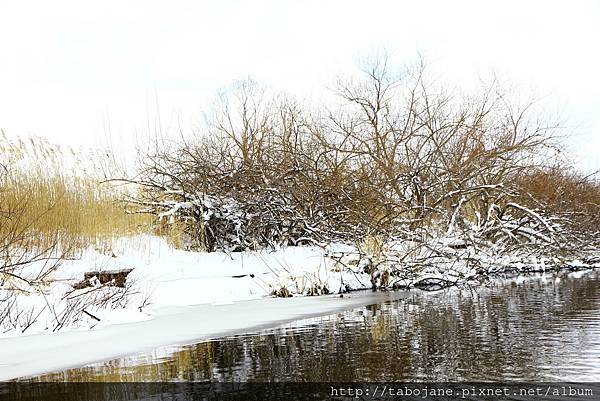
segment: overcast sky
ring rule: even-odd
[[[148,121],[156,117],[156,98],[164,120],[176,115],[186,125],[201,116],[201,108],[220,90],[240,78],[253,77],[258,82],[305,97],[317,96],[337,73],[352,69],[360,57],[385,48],[397,66],[423,55],[432,70],[454,84],[470,86],[493,73],[541,97],[552,109],[558,109],[577,135],[570,144],[581,166],[587,170],[600,168],[600,1],[348,1],[247,1],[151,0],[55,1],[0,0],[0,126],[10,136],[34,134],[61,144],[93,146],[104,143],[108,124],[114,141],[147,131]]]

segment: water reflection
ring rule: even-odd
[[[415,291],[406,299],[361,308],[330,316],[306,320],[267,331],[218,339],[176,349],[161,348],[150,354],[119,359],[104,363],[42,376],[34,379],[45,381],[206,381],[278,381],[495,380],[508,379],[531,380],[600,380],[600,273],[592,272],[583,277],[573,277],[567,274],[533,278],[523,281],[505,280],[492,283],[487,287],[452,289],[432,294]]]

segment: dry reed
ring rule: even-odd
[[[143,215],[126,213],[122,199],[131,188],[126,189],[105,183],[101,184],[103,172],[111,161],[109,153],[92,152],[84,153],[51,145],[44,140],[32,138],[25,141],[21,139],[12,142],[4,134],[0,139],[0,239],[6,238],[10,231],[27,233],[29,238],[33,238],[33,246],[45,248],[58,238],[60,243],[72,249],[83,249],[89,246],[108,247],[112,239],[149,231],[150,218]]]

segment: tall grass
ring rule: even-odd
[[[126,189],[103,182],[103,169],[110,166],[110,156],[96,152],[80,152],[51,145],[42,140],[35,139],[10,141],[4,135],[0,141],[0,239],[5,238],[16,231],[27,234],[29,246],[46,248],[58,239],[60,245],[75,249],[83,249],[89,246],[109,247],[112,239],[148,231],[150,221],[148,216],[127,213],[122,200],[132,188]]]

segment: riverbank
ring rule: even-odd
[[[8,280],[0,290],[14,297],[15,307],[22,311],[20,319],[15,319],[11,328],[4,326],[0,338],[33,334],[95,329],[111,325],[152,319],[158,310],[204,304],[217,305],[264,298],[274,294],[289,296],[308,293],[311,288],[329,286],[332,294],[347,286],[353,290],[366,288],[370,285],[368,275],[333,269],[332,260],[318,247],[290,247],[274,251],[240,252],[233,253],[215,252],[207,253],[176,250],[162,237],[145,235],[116,240],[110,249],[89,249],[72,260],[64,260],[45,277],[45,285],[39,290],[23,280]],[[34,277],[45,268],[45,260],[23,266],[21,277]],[[101,274],[119,274],[127,273],[126,278],[119,283],[102,280]],[[76,311],[86,311],[76,315]]]
[[[406,382],[539,381],[570,382],[593,381],[600,377],[600,270],[562,271],[515,276],[499,274],[483,286],[461,285],[434,292],[417,290],[402,292],[403,297],[320,316],[305,318],[263,329],[250,330],[187,344],[162,347],[101,362],[27,378],[34,382],[169,382],[173,381],[218,382],[350,382],[399,381]],[[363,295],[372,296],[372,291],[362,291]]]
[[[23,280],[6,280],[0,290],[12,296],[14,320],[4,322],[0,338],[75,330],[90,330],[112,325],[153,319],[158,310],[205,304],[218,305],[273,296],[282,298],[303,295],[341,294],[375,287],[381,289],[403,289],[418,288],[434,290],[503,272],[521,273],[550,271],[565,268],[573,270],[600,267],[600,258],[587,257],[568,261],[532,256],[495,256],[468,248],[457,247],[455,242],[445,239],[445,244],[435,246],[443,251],[443,256],[430,255],[401,262],[381,255],[367,255],[348,245],[334,244],[324,248],[307,246],[248,252],[194,252],[175,249],[162,237],[143,235],[114,241],[112,248],[89,249],[72,260],[64,260],[45,277],[44,286],[33,287]],[[21,277],[35,277],[37,272],[47,269],[43,260],[24,266]]]
[[[465,290],[467,294],[473,295],[473,289],[460,286],[443,291],[430,292],[418,291],[388,291],[384,292],[358,291],[347,294],[342,298],[336,295],[313,297],[299,297],[283,299],[267,298],[217,305],[201,305],[186,307],[174,307],[157,310],[152,320],[123,324],[116,324],[90,330],[74,330],[57,333],[50,333],[0,339],[0,381],[29,377],[51,372],[56,372],[91,364],[101,367],[102,362],[130,356],[134,362],[137,356],[152,355],[156,358],[169,357],[168,350],[177,350],[188,344],[194,344],[208,340],[259,332],[265,329],[290,326],[300,319],[316,318],[359,309],[367,305],[382,304],[391,305],[398,300],[407,299],[409,311],[416,299],[428,299],[431,309],[444,308],[445,303],[455,295]],[[535,289],[543,283],[551,288],[566,281],[583,280],[592,273],[589,269],[572,272],[554,272],[547,274],[538,273],[519,276],[497,277],[478,294],[483,295],[497,288],[526,288]],[[43,380],[65,380],[66,375],[44,376]],[[90,380],[90,375],[74,376],[69,381]],[[411,323],[406,322],[405,330],[410,330]],[[135,375],[121,380],[136,380]],[[485,322],[481,322],[482,327],[487,327]]]
[[[273,251],[224,253],[220,252],[202,253],[173,249],[162,237],[141,236],[116,241],[110,249],[90,249],[73,260],[66,260],[53,270],[43,291],[33,292],[22,283],[11,282],[19,291],[12,290],[18,305],[32,319],[27,326],[5,330],[0,337],[0,381],[93,362],[171,344],[181,344],[226,333],[238,332],[308,316],[326,314],[399,296],[397,292],[381,292],[358,295],[350,291],[369,289],[374,285],[392,289],[423,288],[433,290],[471,281],[478,285],[478,281],[501,272],[525,273],[534,271],[548,272],[562,267],[573,270],[600,267],[600,260],[592,258],[560,264],[555,259],[515,257],[495,259],[484,255],[475,259],[470,250],[446,240],[446,258],[431,258],[427,265],[421,264],[397,272],[385,267],[385,262],[358,252],[354,247],[338,244],[323,249],[318,247],[289,247]],[[122,287],[110,282],[101,283],[96,276],[83,280],[91,272],[124,272],[129,272]],[[34,263],[24,269],[32,274],[41,266]],[[62,325],[56,321],[70,316],[74,318]],[[306,295],[325,295],[311,298]]]

